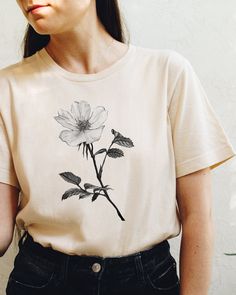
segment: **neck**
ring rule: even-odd
[[[46,49],[50,56],[62,67],[71,72],[84,73],[95,73],[102,70],[114,62],[126,51],[127,46],[111,37],[105,30],[101,23],[97,20],[84,27],[81,25],[79,29],[75,29],[71,31],[58,34],[54,34],[50,35],[50,41],[46,47]]]

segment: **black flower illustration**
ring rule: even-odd
[[[66,143],[71,146],[76,146],[81,143],[86,142],[84,143],[88,144],[92,143],[100,139],[103,129],[105,125],[102,125],[107,118],[108,113],[105,108],[100,106],[96,108],[91,113],[91,107],[87,102],[83,100],[79,102],[78,101],[74,101],[71,106],[71,112],[63,110],[58,111],[58,116],[54,117],[57,121],[59,123],[64,127],[68,128],[70,130],[63,130],[60,134],[60,139]]]
[[[123,222],[125,220],[121,213],[108,194],[108,190],[114,190],[108,185],[103,185],[102,176],[104,165],[107,157],[114,158],[124,157],[124,153],[121,149],[112,147],[115,144],[124,147],[129,148],[134,146],[131,139],[123,136],[120,132],[110,129],[114,137],[109,147],[100,149],[95,152],[93,144],[100,139],[105,125],[102,124],[107,120],[108,112],[104,107],[100,106],[96,107],[92,112],[91,109],[90,104],[83,100],[79,101],[75,101],[72,103],[70,112],[65,110],[60,109],[57,116],[54,117],[57,122],[67,129],[60,132],[59,137],[62,141],[73,147],[77,146],[79,151],[82,144],[83,148],[83,156],[85,156],[88,161],[88,154],[91,157],[99,185],[95,185],[90,183],[86,183],[82,186],[80,177],[71,172],[63,172],[59,174],[64,180],[76,186],[69,189],[62,195],[62,201],[74,195],[78,195],[80,200],[90,196],[93,203],[99,196],[105,197],[115,209],[118,215]],[[100,154],[104,154],[103,162],[98,166],[96,157]]]

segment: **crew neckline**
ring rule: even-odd
[[[92,81],[101,79],[108,76],[119,69],[120,68],[126,63],[132,54],[135,49],[135,45],[128,43],[128,48],[124,54],[117,60],[115,62],[104,69],[96,73],[87,74],[71,72],[62,67],[57,63],[54,60],[49,54],[46,50],[45,47],[40,50],[36,52],[36,56],[45,64],[47,65],[49,69],[58,74],[70,80],[83,81]]]

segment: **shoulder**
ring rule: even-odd
[[[137,45],[132,45],[134,46],[136,50],[136,54],[139,59],[141,57],[147,60],[149,60],[153,62],[157,62],[159,65],[161,64],[165,66],[167,68],[172,71],[176,71],[176,72],[180,71],[185,67],[187,63],[189,63],[188,59],[181,53],[173,49],[163,48],[165,49],[155,48],[144,47]]]
[[[139,64],[143,68],[146,74],[149,73],[156,75],[161,76],[163,80],[167,78],[167,83],[169,88],[173,88],[179,78],[182,74],[192,74],[193,69],[188,59],[181,53],[176,50],[167,48],[149,48],[136,45],[133,45],[135,49],[135,64],[136,68]]]
[[[172,93],[175,86],[180,77],[184,77],[188,75],[192,75],[193,69],[188,59],[181,53],[173,49],[166,48],[162,49],[156,48],[148,48],[140,46],[135,45],[135,51],[136,55],[135,64],[136,66],[140,64],[144,68],[145,74],[150,73],[151,75],[155,75],[161,79],[162,79],[163,84],[167,85],[168,89],[168,93]]]
[[[22,78],[27,75],[32,74],[33,71],[35,71],[35,68],[36,56],[34,55],[23,59],[20,61],[13,64],[11,64],[1,69],[0,70],[0,84],[4,83],[8,81],[9,82],[13,80]]]
[[[15,100],[16,94],[19,94],[19,91],[24,88],[27,83],[28,86],[28,81],[31,81],[37,70],[37,66],[35,63],[35,56],[31,56],[22,60],[18,62],[7,66],[1,69],[0,70],[0,112],[7,111],[9,107],[9,104]]]

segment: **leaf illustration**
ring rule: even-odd
[[[102,186],[102,190],[107,190],[105,191],[109,190],[113,190],[113,188],[112,188],[107,185],[103,187]]]
[[[85,189],[88,190],[86,189],[91,189],[92,188],[93,189],[100,188],[100,187],[89,183],[85,183],[84,186]]]
[[[124,137],[121,133],[116,131],[113,128],[111,131],[115,137],[113,140],[113,143],[115,143],[121,146],[127,147],[129,148],[134,146],[132,140],[130,138]]]
[[[111,129],[112,134],[116,137],[116,135],[117,137],[120,133],[116,131],[113,129]]]
[[[94,191],[94,192],[99,191],[100,192],[102,190],[106,190],[104,191],[110,190],[114,190],[112,188],[108,187],[97,187],[99,188],[95,188]]]
[[[132,140],[129,138],[121,136],[116,136],[118,137],[114,138],[113,142],[121,146],[127,147],[129,148],[134,146]]]
[[[66,181],[70,183],[72,183],[78,186],[79,186],[80,182],[81,182],[81,178],[78,176],[77,176],[71,172],[62,172],[64,173],[59,173],[60,176]]]
[[[94,155],[100,154],[103,153],[107,151],[106,148],[101,148],[103,149],[98,150]]]
[[[79,199],[82,199],[87,197],[91,195],[92,195],[94,194],[86,191],[84,191],[79,194]]]
[[[74,195],[78,195],[82,192],[84,192],[80,189],[76,188],[71,188],[65,192],[62,196],[62,200],[64,200]]]
[[[84,187],[86,190],[89,189],[93,189],[93,192],[97,192],[96,191],[100,192],[102,190],[106,190],[113,189],[107,186],[109,185],[107,185],[103,187],[94,185],[89,183],[85,183],[84,186]]]
[[[124,156],[124,155],[123,151],[117,148],[112,148],[108,150],[107,154],[109,157],[116,158]]]
[[[99,193],[94,193],[94,194],[91,200],[92,202],[96,200],[99,195]]]

